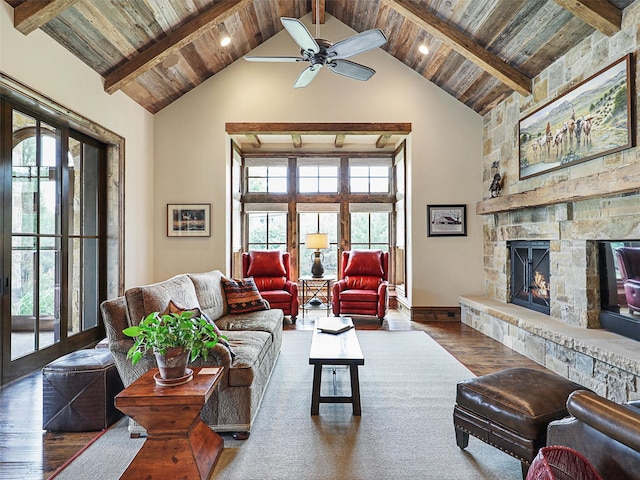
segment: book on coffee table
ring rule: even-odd
[[[325,333],[338,334],[342,333],[355,327],[350,317],[334,317],[332,318],[321,318],[316,321],[317,326],[318,330]]]

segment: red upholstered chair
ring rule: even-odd
[[[388,253],[377,250],[354,250],[342,252],[341,279],[333,285],[333,312],[335,316],[351,314],[369,315],[376,316],[382,321],[388,310]]]
[[[271,308],[282,309],[285,315],[290,315],[293,323],[295,323],[298,311],[298,284],[290,280],[290,253],[277,250],[267,250],[265,251],[251,251],[242,254],[242,267],[243,277],[252,277],[262,297],[269,302]]]
[[[616,254],[618,259],[618,264],[622,278],[625,295],[627,304],[631,313],[635,312],[640,313],[640,248],[626,247],[621,247],[616,250]]]

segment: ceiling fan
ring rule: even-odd
[[[351,61],[346,58],[378,48],[386,43],[387,39],[381,29],[368,30],[352,36],[338,42],[332,43],[324,39],[314,38],[302,22],[294,18],[282,17],[281,22],[294,41],[300,46],[301,57],[281,56],[268,56],[264,57],[252,56],[244,56],[245,60],[256,62],[309,62],[310,66],[301,73],[294,84],[294,88],[302,88],[308,86],[324,65],[332,72],[358,80],[366,81],[376,73],[374,69]]]

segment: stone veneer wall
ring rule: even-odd
[[[505,177],[501,197],[509,197],[508,207],[484,215],[484,283],[486,304],[494,302],[511,310],[507,316],[492,307],[489,314],[483,310],[481,298],[475,298],[472,303],[461,298],[463,321],[557,372],[569,377],[613,399],[620,400],[637,397],[639,357],[617,357],[613,363],[609,362],[611,352],[591,355],[587,349],[599,350],[598,341],[577,347],[573,327],[597,330],[600,301],[597,250],[597,240],[640,239],[640,192],[624,189],[630,166],[636,177],[640,170],[640,149],[636,147],[519,181],[518,150],[518,121],[627,54],[632,52],[635,69],[634,127],[636,138],[640,85],[640,0],[624,10],[621,32],[609,37],[597,31],[554,63],[534,79],[534,93],[527,98],[515,93],[495,107],[483,119],[485,201],[489,203],[489,186],[496,170]],[[542,330],[521,320],[530,315],[510,303],[510,262],[507,244],[511,240],[550,240],[551,300],[550,323]],[[538,205],[517,208],[518,194],[544,189],[561,188],[564,182],[578,186],[571,194],[572,201],[559,203],[541,198]],[[604,171],[611,172],[606,190],[613,193],[594,199],[590,192],[595,176]],[[594,385],[586,378],[599,379]],[[621,167],[625,174],[616,174]],[[579,179],[586,179],[582,186]]]
[[[510,269],[507,242],[511,240],[551,240],[551,316],[570,324],[597,329],[600,299],[596,239],[640,239],[640,192],[635,192],[555,204],[541,204],[537,206],[485,215],[484,236],[485,295],[503,302],[509,302],[509,275]],[[519,120],[570,89],[575,85],[629,53],[634,53],[636,120],[640,86],[639,50],[640,42],[640,0],[624,10],[622,31],[610,38],[597,31],[553,64],[534,79],[534,94],[525,98],[515,92],[484,117],[484,183],[487,194],[495,170],[491,165],[498,164],[498,170],[506,177],[501,197],[559,184],[632,163],[640,169],[640,149],[636,147],[519,181],[518,152],[518,124]],[[610,190],[614,192],[626,179],[613,177]],[[589,185],[585,184],[583,192],[574,192],[576,198],[589,195]],[[633,126],[637,131],[637,120]]]

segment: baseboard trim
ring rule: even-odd
[[[418,322],[431,322],[436,321],[461,322],[461,306],[410,306],[404,297],[394,296],[393,308],[397,310],[410,320]],[[391,301],[389,305],[391,306]]]

